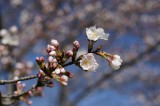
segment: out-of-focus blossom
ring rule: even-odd
[[[108,38],[109,34],[106,34],[102,28],[97,28],[94,26],[93,26],[89,28],[86,28],[86,34],[89,40],[97,41],[99,39],[108,40]]]
[[[8,31],[5,29],[0,30],[0,34],[2,37],[2,41],[1,39],[2,44],[7,45],[13,46],[17,46],[19,44],[19,40],[17,34],[16,36],[17,32],[17,27],[16,26],[12,26],[10,29],[10,31]]]
[[[80,65],[84,70],[91,71],[95,71],[98,67],[99,66],[97,62],[94,57],[93,53],[88,53],[87,55],[83,55],[82,60],[80,60]]]
[[[6,46],[2,45],[0,45],[0,56],[5,56],[9,54],[8,48]]]
[[[18,77],[30,74],[32,72],[33,64],[31,61],[27,61],[25,62],[17,62],[15,65],[14,77],[15,76],[17,76]]]
[[[15,7],[22,4],[23,2],[23,0],[10,0],[12,6]]]
[[[8,36],[7,34],[4,38],[3,36],[3,39],[1,40],[2,44],[8,45],[7,44],[9,45],[16,46],[20,43],[19,42],[18,37],[17,36],[13,36],[8,34]]]
[[[31,18],[32,14],[28,11],[27,10],[23,10],[20,15],[20,19],[19,20],[22,25],[27,23]]]
[[[11,26],[13,27],[10,27],[9,31],[14,34],[17,33],[18,30],[16,26]]]
[[[4,36],[8,34],[8,31],[5,29],[1,29],[0,32],[0,36],[4,37]]]
[[[10,56],[6,56],[1,58],[1,63],[4,64],[8,64],[12,62],[12,58]]]

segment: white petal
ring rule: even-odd
[[[60,69],[58,67],[55,71],[56,74],[60,74]]]
[[[105,33],[100,37],[101,38],[99,39],[108,40],[109,34],[105,34]]]

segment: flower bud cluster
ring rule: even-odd
[[[23,82],[22,84],[20,81],[16,83],[16,91],[14,91],[15,96],[16,95],[20,95],[26,86]],[[33,102],[29,100],[29,96],[30,98],[33,94],[32,95],[32,91],[28,91],[24,96],[18,98],[21,100],[25,102],[27,103],[25,104],[31,105],[32,103]]]
[[[47,45],[46,51],[48,54],[48,62],[46,65],[44,58],[42,57],[38,57],[37,56],[36,61],[40,68],[40,71],[38,75],[39,81],[39,85],[44,86],[52,87],[54,85],[52,79],[54,79],[61,83],[63,85],[67,85],[68,83],[68,79],[73,77],[73,74],[70,72],[66,71],[64,67],[63,66],[68,60],[70,58],[74,58],[75,60],[76,54],[80,46],[79,42],[77,41],[73,42],[73,50],[69,50],[65,52],[64,51],[59,49],[59,42],[57,40],[53,39],[52,39],[50,44]]]

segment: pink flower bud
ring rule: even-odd
[[[60,72],[61,72],[59,68],[56,68],[55,71],[56,74],[60,74]]]
[[[29,105],[32,105],[32,101],[29,100],[25,102]]]
[[[52,39],[51,42],[51,44],[57,48],[59,45],[58,41],[54,39]]]
[[[24,82],[22,85],[22,89],[23,89],[27,86],[26,85]]]
[[[21,83],[21,81],[18,81],[16,84],[17,87],[20,87]]]
[[[57,60],[55,59],[52,60],[54,61],[52,62],[57,63]]]
[[[33,96],[33,95],[32,91],[28,91],[29,96]]]
[[[18,95],[18,91],[14,91],[14,94]]]
[[[56,68],[58,64],[56,63],[58,62],[53,62],[52,67],[55,68]]]
[[[73,42],[73,46],[77,48],[78,50],[80,46],[80,45],[78,41],[77,40]]]
[[[65,73],[65,69],[63,68],[61,68],[60,71],[61,73]]]
[[[56,56],[56,54],[57,56],[56,51],[52,51],[48,54],[51,56]]]
[[[36,57],[36,62],[39,63],[43,63],[44,62],[44,58],[42,57]]]
[[[51,64],[53,62],[53,58],[54,57],[50,56],[49,55],[48,60]]]
[[[66,52],[66,54],[68,57],[72,57],[73,55],[73,51],[69,50]]]
[[[56,50],[55,46],[49,45],[48,44],[46,49],[47,53],[51,53],[49,52],[54,51]]]
[[[62,74],[61,79],[66,82],[68,81],[68,76],[64,75],[63,76]]]
[[[69,84],[66,82],[60,82],[62,85],[67,86]]]
[[[73,76],[73,73],[72,73],[68,71],[66,71],[65,75],[69,77],[70,78],[74,77]]]
[[[51,81],[50,81],[47,86],[49,87],[53,87],[54,85],[55,84]]]
[[[62,75],[60,79],[61,80],[60,83],[66,86],[67,85],[68,85],[67,81],[68,83],[68,76],[64,75]]]

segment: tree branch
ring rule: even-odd
[[[15,83],[19,81],[23,81],[37,78],[39,76],[37,75],[33,75],[24,77],[14,80],[0,80],[0,85],[11,84],[11,83]]]
[[[160,45],[160,41],[159,41],[153,46],[151,46],[147,48],[144,52],[140,53],[137,57],[133,59],[128,62],[123,63],[123,64],[119,70],[113,71],[110,72],[101,77],[97,82],[91,85],[86,87],[81,93],[79,93],[81,94],[76,97],[75,98],[70,104],[69,106],[76,106],[81,100],[82,99],[86,96],[90,94],[90,92],[91,92],[96,88],[100,86],[101,84],[105,82],[105,80],[111,78],[115,75],[121,72],[123,72],[121,71],[127,67],[129,67],[135,64],[139,61],[143,59],[145,55],[150,54],[154,51],[155,51],[158,46]]]

